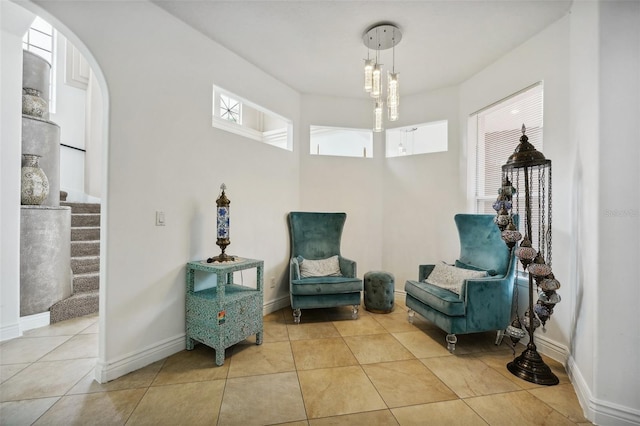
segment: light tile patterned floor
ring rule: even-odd
[[[374,314],[361,310],[359,320],[351,321],[349,308],[303,311],[302,325],[293,324],[290,308],[265,316],[264,344],[257,346],[253,337],[229,349],[223,366],[216,368],[214,350],[200,344],[192,351],[183,351],[111,382],[102,385],[93,380],[97,349],[97,316],[84,317],[29,331],[23,337],[0,343],[0,425],[140,425],[304,425],[311,426],[334,425],[561,425],[588,424],[562,365],[550,359],[544,359],[560,379],[560,385],[548,387],[531,384],[511,375],[505,366],[514,357],[508,345],[494,346],[494,333],[460,336],[455,356],[446,351],[445,334],[418,316],[413,324],[407,323],[406,308],[400,300],[391,314]]]

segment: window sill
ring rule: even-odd
[[[262,132],[249,128],[243,126],[239,124],[214,116],[212,118],[212,126],[219,129],[242,136],[262,142],[263,140],[263,136]]]

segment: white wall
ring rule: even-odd
[[[457,86],[403,97],[398,127],[448,119],[448,151],[390,158],[384,161],[382,189],[384,193],[383,212],[382,243],[384,248],[382,268],[395,274],[396,290],[404,291],[404,283],[409,279],[415,280],[418,276],[418,265],[442,261],[453,262],[459,254],[459,240],[453,217],[457,213],[464,213],[464,197],[460,190],[458,168],[461,151],[458,120],[459,94]],[[384,156],[384,151],[379,153]]]
[[[101,198],[102,194],[103,178],[103,157],[106,153],[104,142],[104,122],[105,112],[103,107],[104,101],[100,86],[95,74],[96,73],[91,70],[87,90],[86,109],[85,142],[86,150],[85,154],[84,185],[84,192],[90,197]]]
[[[16,337],[21,334],[19,326],[20,290],[19,250],[20,242],[20,207],[22,103],[22,38],[36,16],[10,2],[0,1],[0,64],[1,68],[0,79],[0,122],[0,162],[1,166],[0,181],[0,191],[2,195],[0,199],[0,341]]]
[[[328,97],[315,95],[303,95],[300,131],[300,145],[295,147],[300,159],[300,207],[296,210],[307,211],[322,211],[347,212],[347,218],[343,232],[341,252],[344,256],[357,261],[358,275],[362,276],[367,271],[381,268],[383,242],[380,237],[380,231],[382,224],[382,213],[381,208],[383,197],[381,166],[384,152],[381,133],[374,133],[373,144],[374,158],[325,156],[310,155],[310,125],[366,129],[372,127],[372,105],[369,98],[355,99]]]
[[[50,114],[50,120],[60,126],[60,143],[81,149],[86,149],[85,138],[85,110],[86,90],[71,86],[65,82],[66,54],[66,38],[58,32],[55,45],[55,60],[56,108],[55,113]],[[60,151],[60,189],[69,192],[68,201],[81,201],[73,199],[74,195],[84,193],[84,183],[85,153],[81,151],[61,146]]]
[[[640,332],[636,326],[626,327],[621,325],[636,323],[640,290],[638,286],[640,274],[640,159],[638,120],[640,113],[640,2],[616,1],[601,1],[599,5],[599,134],[599,152],[597,165],[599,169],[598,218],[598,294],[591,294],[597,307],[596,323],[598,348],[596,355],[595,383],[592,389],[594,400],[601,406],[597,409],[615,411],[635,408],[635,422],[640,422]],[[595,421],[609,424],[614,417],[604,413],[597,413]],[[616,419],[617,424],[623,424],[622,419]]]
[[[265,145],[211,127],[211,85],[216,84],[288,118],[299,121],[300,99],[298,94],[150,3],[70,2],[43,2],[39,4],[65,25],[83,42],[95,59],[106,79],[109,101],[108,182],[103,207],[106,219],[105,267],[101,277],[101,316],[106,319],[101,331],[101,351],[97,378],[110,379],[131,369],[184,347],[184,298],[185,262],[219,253],[215,240],[215,201],[221,183],[226,183],[231,204],[231,242],[228,253],[265,260],[265,277],[279,279],[279,288],[265,290],[265,304],[288,298],[284,279],[288,258],[288,236],[285,214],[299,205],[298,160],[294,153]],[[156,209],[166,212],[166,227],[154,227]]]
[[[637,355],[640,351],[640,334],[636,326],[626,327],[622,324],[634,324],[640,295],[638,287],[640,248],[640,192],[637,187],[640,183],[637,119],[640,115],[640,3],[620,1],[574,2],[570,19],[571,25],[571,136],[574,173],[572,177],[574,222],[571,252],[575,253],[573,269],[575,276],[575,308],[571,324],[571,356],[569,370],[588,418],[598,424],[626,425],[640,423],[640,368]]]
[[[458,192],[459,185],[457,173],[459,152],[458,123],[458,88],[447,88],[403,98],[400,121],[391,124],[395,127],[449,119],[449,150],[445,152],[385,159],[384,133],[374,133],[373,158],[324,156],[309,155],[309,125],[367,129],[372,127],[372,101],[364,94],[362,99],[337,98],[314,95],[303,95],[300,157],[301,211],[344,211],[348,214],[342,242],[342,254],[358,261],[358,272],[361,277],[367,271],[385,269],[395,274],[396,291],[403,291],[405,280],[416,278],[419,263],[448,259],[452,262],[459,253],[458,237],[453,220],[453,212],[463,211],[464,199]]]
[[[597,2],[575,2],[570,17],[570,106],[570,141],[574,141],[571,155],[573,172],[571,194],[572,200],[571,213],[574,218],[572,229],[573,236],[569,250],[572,254],[572,276],[568,287],[572,290],[574,309],[569,323],[571,342],[570,351],[572,358],[569,363],[583,407],[589,407],[592,396],[590,390],[595,390],[594,374],[597,364],[596,356],[598,349],[597,305],[599,289],[599,237],[597,232],[599,216],[599,182],[600,170],[598,166],[599,145],[599,97],[600,93],[598,80],[599,56],[598,42],[599,34]]]

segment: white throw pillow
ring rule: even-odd
[[[424,281],[428,283],[453,292],[459,295],[465,279],[480,278],[487,276],[487,271],[482,271],[470,270],[449,265],[445,263],[441,263],[435,265],[432,271]]]
[[[302,278],[311,277],[336,276],[342,276],[339,265],[339,261],[338,254],[329,258],[314,260],[301,258],[300,267],[300,273]]]

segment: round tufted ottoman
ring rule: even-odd
[[[388,313],[392,311],[394,306],[394,277],[391,273],[383,271],[371,271],[364,274],[364,304],[366,310],[376,313]]]

